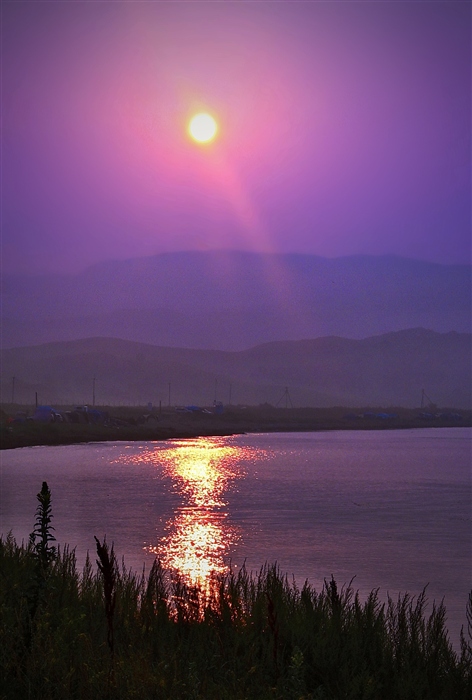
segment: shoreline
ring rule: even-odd
[[[164,440],[237,435],[248,433],[297,432],[311,432],[341,430],[396,430],[435,427],[472,427],[472,414],[471,410],[445,409],[434,415],[425,412],[421,409],[351,409],[342,407],[330,408],[277,408],[265,406],[227,409],[223,414],[203,413],[180,414],[169,411],[163,415],[146,416],[146,422],[142,422],[142,413],[136,408],[113,409],[119,415],[108,424],[78,423],[42,423],[26,420],[21,421],[5,420],[0,424],[0,450],[15,449],[22,447],[68,445],[98,442],[164,441]]]

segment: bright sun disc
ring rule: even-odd
[[[217,131],[217,124],[213,117],[206,113],[201,113],[194,116],[191,120],[189,126],[189,133],[193,139],[199,142],[207,142],[214,138]]]

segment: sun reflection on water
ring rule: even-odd
[[[161,555],[162,561],[165,566],[176,571],[188,582],[192,584],[199,584],[203,589],[207,587],[212,574],[225,572],[228,567],[224,558],[230,546],[235,544],[239,537],[238,528],[230,527],[224,522],[227,514],[210,512],[206,509],[182,511],[170,523],[170,534],[162,539],[160,545],[152,550]]]
[[[228,571],[228,558],[240,538],[240,528],[230,522],[227,493],[245,473],[244,463],[253,457],[253,450],[231,444],[227,438],[200,438],[192,440],[176,440],[161,444],[134,456],[136,462],[147,461],[161,467],[163,476],[170,478],[174,492],[179,496],[180,503],[165,526],[165,533],[155,545],[147,547],[147,551],[154,553],[159,557],[164,567],[178,573],[187,583],[208,589],[212,575]]]

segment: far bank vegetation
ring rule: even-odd
[[[226,435],[239,433],[262,432],[347,430],[374,430],[437,427],[463,427],[472,425],[472,411],[463,409],[430,407],[414,409],[379,406],[321,408],[262,405],[256,406],[239,406],[225,405],[202,407],[97,406],[78,413],[73,406],[55,406],[50,414],[55,420],[34,420],[35,406],[3,404],[0,409],[0,448],[7,449],[35,445],[50,445],[100,441],[164,440],[170,438],[194,437],[198,435]],[[62,420],[55,417],[76,413],[77,421]]]

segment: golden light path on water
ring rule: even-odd
[[[227,438],[200,438],[192,440],[176,440],[154,445],[131,458],[131,462],[151,462],[162,471],[162,475],[171,479],[173,491],[180,496],[181,502],[165,525],[165,533],[155,545],[149,546],[147,550],[157,555],[164,567],[180,574],[187,583],[200,586],[204,590],[208,589],[212,575],[228,571],[228,554],[241,537],[240,528],[229,523],[229,514],[226,494],[245,473],[244,462],[255,457],[253,449],[232,445]]]

